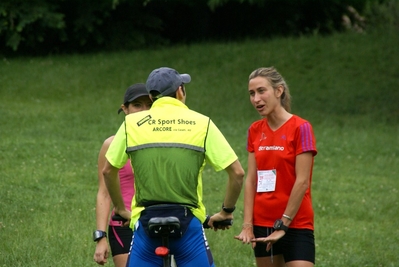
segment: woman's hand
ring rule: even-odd
[[[115,214],[117,214],[126,219],[128,221],[124,221],[122,226],[126,227],[130,225],[131,217],[131,212],[129,210],[125,209],[121,210],[116,210],[115,208]]]
[[[255,237],[253,233],[253,229],[252,225],[250,226],[243,226],[243,228],[241,232],[238,236],[234,236],[235,239],[239,240],[244,244],[249,244],[252,242],[252,247],[253,249],[256,245],[256,243],[252,241]]]
[[[107,240],[107,238],[102,238],[97,242],[96,249],[94,255],[94,260],[97,264],[102,265],[106,264],[107,263],[107,259],[109,255],[109,250]]]
[[[264,237],[254,238],[250,241],[254,243],[259,242],[267,243],[266,251],[268,251],[270,250],[272,245],[285,235],[285,231],[281,230],[277,230],[279,231],[274,231],[273,233],[266,237]]]

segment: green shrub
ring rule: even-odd
[[[194,1],[180,0],[160,1],[156,0],[4,0],[0,2],[0,42],[5,46],[0,48],[0,52],[15,54],[15,51],[31,55],[75,52],[84,52],[139,49],[162,45],[187,44],[212,40],[223,41],[241,40],[248,38],[270,38],[280,36],[325,35],[344,30],[345,27],[359,31],[364,31],[366,22],[368,27],[388,24],[398,28],[398,1],[390,0],[383,1],[371,0],[198,0]]]
[[[390,28],[395,30],[399,30],[399,1],[395,0],[390,0],[382,1],[373,0],[375,1],[370,1],[366,7],[365,11],[366,23],[368,30],[379,30],[382,28]]]
[[[64,15],[56,10],[57,6],[49,1],[43,0],[22,1],[8,0],[2,0],[0,3],[0,40],[8,47],[16,51],[23,41],[28,46],[32,47],[47,40],[53,38],[55,34],[61,41],[65,36],[63,31],[65,28]]]

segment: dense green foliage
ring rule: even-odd
[[[315,213],[316,267],[397,266],[399,236],[397,208],[399,204],[399,111],[398,107],[399,91],[399,36],[396,32],[385,29],[364,34],[346,33],[332,35],[251,40],[240,42],[226,42],[176,46],[169,48],[81,55],[16,58],[4,58],[0,63],[0,260],[0,267],[97,266],[92,259],[95,247],[90,235],[95,228],[95,199],[97,187],[97,155],[103,140],[115,132],[124,118],[116,113],[125,90],[132,83],[145,81],[152,69],[162,66],[169,66],[191,74],[192,82],[186,86],[188,106],[211,117],[229,140],[246,170],[246,130],[259,116],[249,102],[247,88],[248,74],[257,67],[274,65],[287,80],[293,99],[293,112],[312,122],[317,141],[318,154],[315,158],[312,191]],[[242,222],[243,200],[241,195],[235,214],[235,222],[232,229],[222,232],[206,232],[217,266],[242,267],[254,266],[254,256],[249,246],[241,244],[232,237],[240,232]],[[218,212],[223,197],[226,175],[207,168],[204,173],[204,200],[209,213]]]
[[[1,0],[0,5],[0,52],[9,55],[21,54],[38,55],[71,52],[80,52],[145,48],[164,45],[214,40],[237,40],[248,37],[297,36],[307,34],[328,34],[343,30],[347,24],[343,24],[343,16],[349,19],[350,27],[359,23],[360,14],[369,16],[365,22],[378,23],[383,10],[389,11],[384,19],[398,24],[399,4],[392,0],[240,0],[199,0],[195,1],[177,0],[162,1],[158,0],[62,0]],[[367,26],[360,22],[361,31]]]

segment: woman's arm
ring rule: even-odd
[[[109,138],[105,140],[100,150],[98,157],[98,189],[96,201],[96,229],[98,230],[107,231],[108,225],[109,215],[112,202],[105,184],[104,179],[102,172],[106,160],[105,155],[109,146],[113,139],[113,137],[109,137]],[[97,242],[96,249],[94,255],[94,259],[97,263],[102,265],[106,263],[109,253],[107,238],[102,238]]]
[[[313,156],[312,152],[306,152],[296,156],[295,167],[296,179],[289,198],[284,214],[288,215],[289,217],[294,218],[299,209],[305,194],[310,185],[310,178],[311,170],[313,163]],[[282,218],[284,225],[288,226],[292,222],[286,218]]]
[[[108,227],[108,223],[110,210],[112,201],[110,197],[106,186],[104,181],[104,177],[102,171],[106,160],[105,155],[109,147],[109,146],[113,139],[113,136],[104,141],[99,154],[98,159],[98,189],[96,203],[96,220],[97,230],[106,231]]]
[[[257,175],[256,172],[257,168],[254,153],[248,153],[247,174],[245,182],[244,195],[244,215],[242,229],[241,233],[237,236],[234,237],[244,243],[249,244],[254,237],[253,232],[253,212],[254,200],[256,189],[256,179]],[[255,246],[255,243],[252,244]]]

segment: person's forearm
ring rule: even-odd
[[[244,175],[244,171],[241,166],[241,165],[237,159],[233,164],[232,164],[226,169],[229,177],[227,185],[226,193],[224,201],[224,206],[229,208],[234,207],[237,201],[239,196],[242,189]]]
[[[120,170],[114,167],[107,161],[103,170],[104,180],[111,199],[116,211],[119,210],[124,210],[125,208],[120,188],[120,183],[118,177],[118,171]]]
[[[255,195],[256,185],[254,185],[252,180],[248,175],[245,183],[244,194],[244,213],[243,224],[253,224],[254,197]]]
[[[240,184],[238,180],[239,180],[239,177],[229,177],[229,180],[227,184],[226,197],[225,195],[224,203],[223,203],[225,207],[229,207],[230,208],[235,206],[241,191],[242,187],[242,183]]]
[[[98,164],[97,168],[98,174],[98,189],[96,203],[96,220],[97,230],[107,231],[106,230],[108,227],[108,221],[109,213],[111,205],[111,200],[108,191],[104,182],[104,178],[102,173],[104,165],[105,165],[106,159],[105,155],[109,147],[109,146],[113,139],[113,137],[108,137],[104,142],[100,150],[98,157]]]
[[[310,176],[312,167],[313,157],[312,152],[308,152],[301,154],[297,155],[296,160],[295,173],[296,171],[296,180],[292,189],[287,205],[283,214],[287,215],[293,219],[298,211],[302,202],[304,196],[306,192],[310,186]],[[287,219],[288,218],[283,218],[283,220],[287,226],[291,223],[291,220]]]
[[[292,218],[294,218],[299,209],[302,202],[304,196],[309,185],[308,183],[304,182],[297,181],[294,185],[289,198],[284,214],[288,215]],[[286,219],[288,220],[284,220],[286,225],[288,226],[291,222],[291,220]]]
[[[247,176],[245,181],[244,196],[244,215],[243,224],[247,224],[247,229],[248,228],[253,224],[254,206],[254,198],[256,193],[257,185],[257,171],[256,173],[257,168],[254,153],[248,153],[247,172]]]
[[[96,222],[97,230],[99,230],[106,231],[108,227],[109,214],[111,206],[111,200],[107,191],[105,193],[103,190],[99,190],[97,194],[96,209]]]

